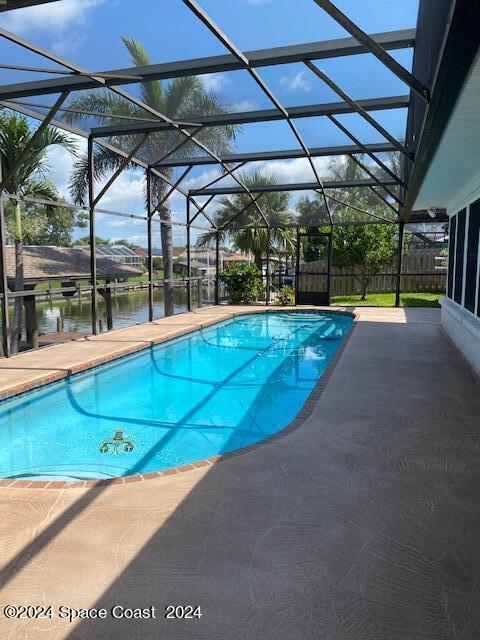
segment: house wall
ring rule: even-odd
[[[478,375],[480,375],[480,172],[448,206],[448,212],[450,219],[449,248],[449,258],[446,297],[442,301],[442,325],[444,329]]]

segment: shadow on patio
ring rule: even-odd
[[[453,639],[461,628],[463,639],[478,638],[480,626],[480,598],[477,585],[480,567],[480,503],[478,457],[480,446],[480,398],[477,385],[429,315],[405,313],[404,322],[378,321],[373,314],[360,321],[318,406],[302,427],[283,439],[217,465],[167,478],[106,489],[93,489],[81,496],[16,558],[2,599],[17,603],[19,594],[42,592],[45,599],[78,607],[157,607],[156,620],[85,620],[73,627],[56,619],[43,637],[81,639],[181,638],[278,639],[309,638],[386,640],[424,636]],[[201,605],[201,620],[163,620],[165,605]],[[47,629],[38,622],[23,621],[22,633],[37,628],[36,639]]]

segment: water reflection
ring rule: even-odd
[[[91,333],[91,317],[90,296],[86,297],[75,296],[71,298],[62,298],[44,302],[37,302],[37,321],[40,334],[49,334],[57,331],[57,319],[61,317],[63,321],[63,330],[87,333]],[[115,329],[137,324],[148,321],[148,288],[142,290],[118,293],[112,294],[113,325]],[[187,286],[175,287],[174,294],[174,305],[175,313],[185,312],[187,308]],[[154,290],[154,303],[153,316],[155,320],[164,317],[164,290],[159,288]],[[99,294],[98,299],[98,315],[102,322],[106,329],[106,312],[104,299]],[[212,287],[204,287],[202,297],[204,301],[213,299]],[[197,306],[196,295],[192,295],[192,303]]]

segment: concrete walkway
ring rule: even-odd
[[[152,640],[418,640],[479,640],[480,630],[480,387],[439,329],[439,311],[426,309],[362,309],[356,328],[317,406],[302,427],[280,440],[219,464],[174,476],[125,485],[90,489],[42,490],[0,488],[0,546],[1,554],[0,637],[5,639]],[[7,604],[53,605],[55,618],[39,620],[5,620],[2,608]],[[70,622],[58,618],[58,606],[107,608],[107,618]],[[156,608],[156,619],[116,620],[109,613],[112,606]],[[164,620],[165,605],[201,605],[201,619]]]

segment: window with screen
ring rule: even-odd
[[[471,204],[470,209],[469,222],[467,236],[467,247],[465,279],[465,299],[464,304],[465,308],[475,314],[475,303],[477,283],[477,271],[480,225],[480,200],[477,200],[475,203]]]
[[[448,298],[452,299],[454,276],[455,252],[456,224],[457,220],[455,215],[450,218],[449,241],[448,266],[447,295]]]
[[[455,274],[454,281],[455,285],[454,292],[454,300],[460,305],[462,302],[463,280],[464,270],[465,234],[466,218],[466,209],[464,209],[458,213],[457,220],[456,241],[455,264]]]

